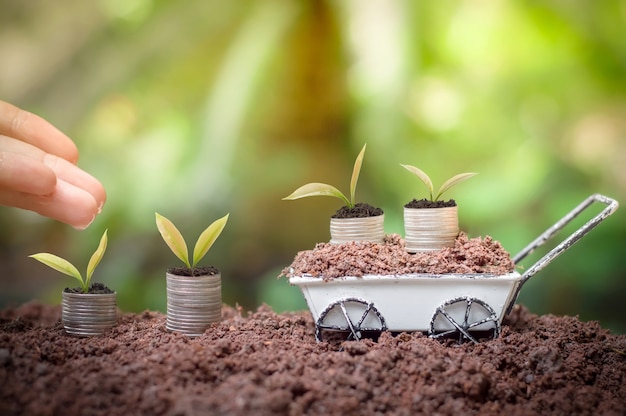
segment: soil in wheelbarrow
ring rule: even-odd
[[[624,415],[626,404],[626,336],[614,336],[594,322],[581,322],[576,317],[536,316],[517,305],[505,320],[501,337],[478,344],[443,344],[420,333],[382,334],[376,343],[370,340],[344,342],[341,350],[327,343],[316,343],[313,323],[309,312],[275,313],[265,305],[250,314],[224,305],[223,320],[195,339],[165,331],[165,315],[155,312],[119,314],[118,325],[103,335],[90,338],[67,337],[60,323],[60,307],[30,303],[0,311],[0,415],[15,415],[376,415],[380,414],[497,415]]]
[[[462,231],[457,238],[453,247],[446,247],[440,250],[411,254],[406,252],[404,240],[397,234],[387,235],[382,244],[365,241],[357,241],[340,244],[318,243],[313,249],[299,252],[295,257],[291,265],[283,270],[281,275],[286,277],[308,275],[328,280],[346,276],[360,277],[364,275],[394,275],[419,273],[438,274],[482,274],[486,276],[494,276],[503,275],[514,271],[515,267],[509,252],[504,249],[499,241],[493,240],[491,236],[470,238]]]

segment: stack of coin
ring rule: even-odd
[[[117,319],[116,293],[99,294],[77,293],[64,292],[62,294],[62,323],[67,333],[72,335],[81,336],[90,336],[99,335],[116,325]]]
[[[167,330],[178,332],[190,336],[200,336],[212,323],[220,322],[222,305],[221,290],[221,274],[194,276],[184,276],[167,273],[167,313],[166,326]]]
[[[404,208],[404,220],[406,251],[412,253],[439,250],[445,247],[454,247],[455,241],[459,233],[458,216],[457,206],[452,207],[434,208]]]
[[[384,214],[378,216],[355,218],[331,218],[330,227],[331,238],[330,243],[335,244],[339,244],[354,241],[370,241],[376,243],[382,243],[385,235],[384,230]]]

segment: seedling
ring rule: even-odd
[[[105,230],[102,236],[98,247],[91,257],[88,264],[84,280],[82,275],[74,265],[65,259],[49,253],[39,253],[28,256],[60,272],[76,279],[80,282],[81,288],[83,293],[88,293],[90,283],[93,273],[103,256],[106,249],[108,240],[107,233],[108,230]]]
[[[434,194],[434,189],[433,184],[429,176],[419,168],[409,165],[400,164],[406,169],[418,177],[422,181],[429,191],[429,201],[434,202],[439,201],[441,197],[447,190],[476,175],[476,173],[463,173],[456,175],[444,182],[438,190],[436,194]]]
[[[350,186],[350,200],[340,191],[334,186],[322,183],[312,183],[306,184],[297,189],[291,194],[282,200],[294,200],[306,197],[315,196],[329,196],[341,199],[350,210],[355,207],[355,195],[356,187],[362,164],[366,147],[365,144],[356,159],[353,170]]]
[[[190,260],[187,245],[181,233],[169,219],[155,212],[156,218],[156,225],[163,239],[171,250],[189,269],[193,269],[206,254],[221,233],[227,222],[229,214],[215,221],[202,232],[195,244],[191,263]]]

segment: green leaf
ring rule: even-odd
[[[306,197],[315,196],[328,196],[335,197],[341,199],[345,202],[348,207],[350,207],[350,202],[343,193],[333,186],[327,184],[319,183],[310,183],[304,185],[297,189],[291,194],[282,200],[294,200]]]
[[[77,279],[80,283],[84,291],[85,289],[85,284],[80,273],[77,268],[68,261],[55,255],[48,253],[39,253],[28,256],[64,274]]]
[[[350,186],[350,204],[348,204],[349,209],[350,208],[354,207],[355,203],[355,196],[356,188],[361,168],[364,155],[366,149],[366,145],[365,143],[362,149],[356,159],[355,162],[351,179]]]
[[[155,212],[156,218],[156,225],[164,241],[175,255],[181,260],[182,260],[187,267],[191,268],[189,261],[187,245],[180,232],[169,219]]]
[[[226,214],[225,216],[215,221],[204,230],[199,237],[194,247],[192,267],[194,267],[205,255],[219,236],[224,228],[228,220],[229,214]]]
[[[429,197],[431,201],[434,201],[433,196],[433,192],[434,188],[431,180],[427,174],[420,169],[414,166],[401,164],[404,168],[418,177],[424,184],[427,188],[429,193]]]
[[[108,229],[104,231],[99,244],[96,250],[91,257],[88,264],[87,269],[85,283],[86,287],[88,288],[92,276],[95,269],[101,260],[105,252],[107,247],[108,239],[107,235]]]
[[[433,200],[437,201],[442,195],[445,192],[454,186],[455,186],[476,175],[476,173],[461,173],[447,180],[439,189],[436,198]]]

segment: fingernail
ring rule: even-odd
[[[92,224],[96,217],[96,215],[94,215],[89,222],[83,225],[74,225],[73,228],[77,230],[84,230],[86,229]]]

